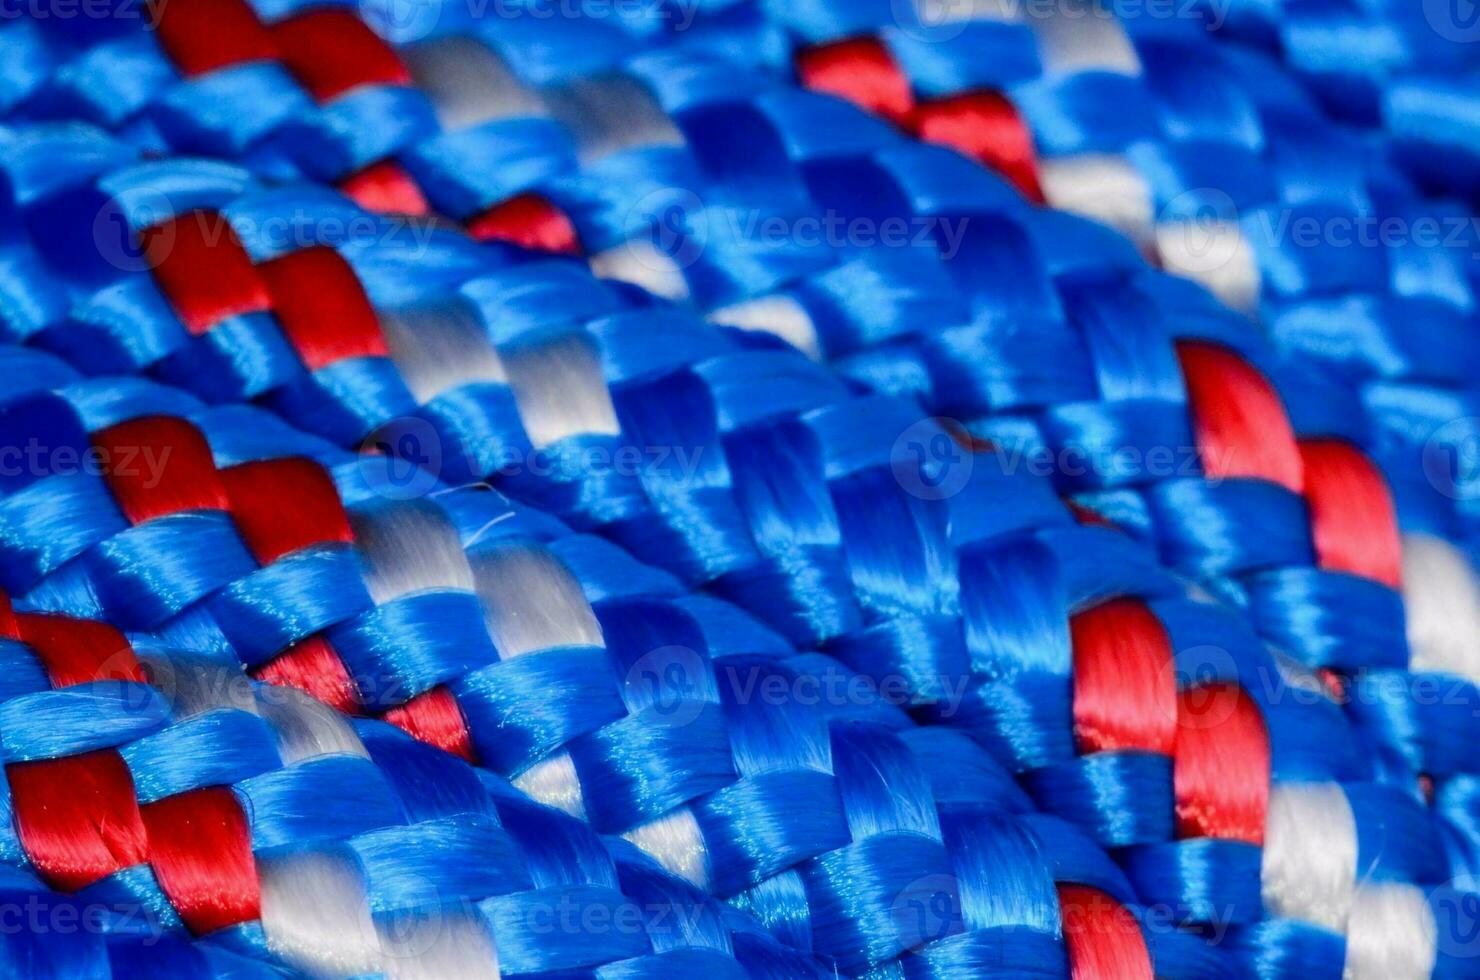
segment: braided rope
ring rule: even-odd
[[[1341,534],[1336,534],[1335,541],[1335,551],[1338,556],[1341,551],[1341,544],[1342,546]],[[1315,447],[1317,448],[1310,451],[1318,453],[1323,449],[1325,449],[1325,447]],[[1317,530],[1316,538],[1318,543],[1321,536],[1323,535],[1318,532]],[[1342,567],[1342,564],[1336,564],[1335,567]],[[1338,462],[1347,462],[1347,460],[1339,460],[1338,458]],[[1386,564],[1391,565],[1391,562]]]
[[[41,398],[15,402],[6,416],[16,432],[43,433],[36,416],[89,420],[91,448],[107,464],[100,478],[130,526],[120,530],[84,513],[64,536],[84,551],[44,556],[54,572],[6,561],[9,574],[45,572],[26,594],[27,603],[132,618],[159,642],[188,638],[219,656],[238,656],[258,677],[298,685],[352,713],[376,712],[422,739],[515,775],[515,784],[634,842],[686,877],[733,895],[803,947],[836,956],[845,969],[894,957],[912,947],[914,961],[1068,975],[1061,941],[1076,961],[1104,947],[1146,960],[1145,948],[1121,902],[1133,894],[1118,869],[1066,823],[1028,812],[1027,801],[978,746],[940,729],[913,729],[886,704],[830,695],[821,709],[841,716],[829,728],[813,705],[822,686],[798,684],[796,670],[824,680],[838,671],[817,655],[799,658],[736,610],[679,592],[674,582],[589,539],[568,535],[539,544],[552,523],[526,525],[499,497],[473,489],[389,502],[366,488],[384,485],[386,460],[345,454],[246,408],[212,409],[186,419],[160,412],[189,405],[180,393],[132,381],[76,382]],[[352,528],[358,561],[333,563],[375,606],[334,602],[325,559],[345,551],[344,528]],[[367,497],[336,520],[325,472],[303,459],[276,455],[275,446],[324,454],[339,484]],[[1175,935],[1148,935],[1171,976],[1214,968]],[[169,534],[169,525],[209,521],[232,527],[242,543],[196,529],[155,553],[125,542]],[[489,631],[479,654],[474,626],[458,630],[456,610],[476,593]],[[968,894],[978,888],[1007,889],[1020,897],[1012,910],[978,908]],[[245,549],[265,564],[224,584],[232,552]],[[114,599],[139,579],[150,581],[156,608]],[[52,439],[39,451],[55,459],[66,443]],[[76,474],[47,476],[53,494]],[[473,544],[464,558],[452,520]],[[37,554],[17,542],[10,559]],[[206,441],[227,466],[216,472]],[[994,931],[1017,937],[1005,951]],[[1056,899],[1049,874],[1065,882]]]
[[[1094,758],[1098,755],[1095,749],[1108,748],[1125,748],[1125,745],[1135,745],[1135,742],[1129,742],[1115,743],[1110,740],[1103,740],[1103,742],[1097,742],[1097,740],[1089,740],[1086,744],[1092,753],[1092,756],[1086,756],[1086,761],[1079,765],[1088,765],[1091,776],[1095,776],[1095,774],[1106,773],[1123,780],[1132,780],[1131,785],[1140,792],[1146,792],[1146,788],[1140,785],[1147,773],[1153,774],[1153,783],[1157,781],[1154,778],[1154,770],[1147,770],[1135,761],[1135,758],[1117,758],[1113,751],[1109,756],[1100,756],[1100,758]],[[1056,791],[1065,802],[1061,802],[1064,808],[1074,814],[1080,814],[1083,810],[1083,806],[1080,801],[1088,790],[1092,785],[1092,783],[1086,783],[1086,789],[1074,789],[1074,783],[1081,783],[1085,777],[1073,776],[1073,765],[1065,772],[1061,766],[1057,774],[1057,780],[1053,779],[1049,779],[1048,774],[1043,777],[1042,782],[1046,789],[1040,789],[1040,799],[1045,792],[1051,799]],[[1243,888],[1243,894],[1248,894],[1248,884],[1243,884],[1243,882],[1248,882],[1249,876],[1253,872],[1257,882],[1257,866],[1253,866],[1249,865],[1247,856],[1248,851],[1240,851],[1238,847],[1223,848],[1217,847],[1200,847],[1199,850],[1211,850],[1213,851],[1224,850],[1237,857],[1229,857],[1224,863],[1230,862],[1237,866],[1242,866],[1245,870],[1241,873],[1234,873],[1230,882],[1224,882],[1224,884],[1233,884],[1233,882],[1240,882],[1233,888]],[[1135,828],[1110,828],[1110,832],[1122,833],[1122,835],[1129,835],[1127,839],[1137,842],[1145,841],[1147,834],[1153,839],[1163,835],[1168,832],[1168,828],[1160,822],[1160,817],[1156,817],[1158,818],[1151,821],[1149,826],[1146,822],[1141,822],[1141,826],[1135,826]],[[1236,821],[1237,825],[1235,829],[1221,828],[1215,828],[1215,833],[1223,833],[1232,839],[1227,843],[1231,845],[1241,834],[1255,836],[1262,832],[1261,819],[1257,816],[1252,824],[1255,829],[1245,829],[1241,830],[1236,828],[1249,828],[1249,823],[1247,818],[1241,823]],[[983,697],[988,700],[981,713],[988,719],[992,718],[993,712],[1000,711],[999,707],[991,704],[989,700],[1007,693],[1010,698],[1012,696],[1011,691],[1004,691],[1000,690],[1000,684],[995,684],[991,690],[985,687],[983,689]],[[1171,882],[1171,893],[1177,903],[1181,903],[1180,907],[1185,907],[1186,903],[1181,894],[1186,893],[1196,890],[1191,882],[1180,881],[1176,882]],[[1008,542],[1008,548],[1003,549],[1006,553],[999,561],[1004,560],[1011,564],[1005,566],[1010,567],[1015,564],[1020,564],[1024,559],[1013,553],[1018,551],[1017,543],[1013,542]],[[1226,637],[1217,637],[1217,648],[1239,647],[1241,642],[1249,647],[1257,649],[1257,645],[1250,637],[1248,641],[1242,641],[1232,642]],[[315,265],[314,267],[317,272],[312,278],[318,286],[323,287],[323,284],[334,280],[328,275],[324,274],[324,265]],[[1247,896],[1240,905],[1242,905],[1242,912],[1234,912],[1234,915],[1257,915],[1257,909],[1251,905]],[[1204,904],[1191,911],[1191,915],[1212,915],[1208,910],[1212,908],[1212,903],[1202,903]],[[1191,832],[1193,836],[1193,844],[1199,844],[1196,836],[1208,829],[1202,826],[1196,826],[1196,817],[1194,817]],[[1237,780],[1236,785],[1252,785],[1257,786],[1264,782],[1264,777],[1257,777],[1257,779],[1249,779]],[[290,321],[300,321],[300,323],[306,323],[306,321],[311,321],[311,318],[301,317],[291,314],[287,314],[283,316],[284,323],[290,323]],[[238,247],[227,238],[223,238],[219,233],[215,240],[218,241],[218,247]],[[1069,554],[1076,554],[1076,557],[1083,558],[1083,546],[1077,545],[1069,545]],[[1067,746],[1060,745],[1057,749],[1053,748],[1048,749],[1050,759],[1054,755],[1062,755]],[[990,623],[997,618],[991,614],[996,608],[989,608],[989,610],[984,610],[983,620]],[[1029,621],[1038,620],[1042,622],[1044,614],[1033,611],[1028,611]],[[1258,754],[1245,754],[1242,759],[1243,764],[1246,764],[1253,759],[1257,762]],[[223,281],[229,281],[229,277],[214,277],[209,280],[200,280],[203,281],[210,281],[210,283],[223,283]],[[1095,654],[1090,651],[1086,651],[1086,657],[1103,656],[1113,656],[1113,651],[1105,654]],[[1049,583],[1049,589],[1051,589],[1051,595],[1058,591],[1064,585],[1054,585],[1054,583]],[[1156,860],[1146,860],[1143,865],[1153,866],[1162,865],[1162,862],[1156,862]],[[1212,644],[1200,644],[1200,642],[1195,642],[1191,647],[1195,651],[1200,647],[1205,648]],[[333,323],[343,323],[355,321],[355,317],[347,319],[340,317]],[[1147,813],[1154,813],[1161,808],[1154,804],[1147,807]],[[992,601],[992,592],[999,592],[993,589],[988,594],[984,595],[983,601]],[[1091,537],[1091,541],[1095,537],[1104,537],[1104,531],[1096,531]],[[986,637],[987,642],[986,649],[988,651],[992,650],[992,638]],[[314,250],[314,255],[324,259],[324,250]],[[1089,687],[1091,687],[1091,693],[1085,700],[1093,700],[1092,688],[1095,682],[1089,681]],[[1125,798],[1133,798],[1137,793],[1129,791],[1125,791]],[[1203,838],[1202,845],[1211,844],[1217,845],[1219,841],[1209,841]],[[1181,767],[1181,770],[1185,771],[1189,770],[1196,771],[1196,763],[1190,767]],[[1204,879],[1197,884],[1197,887],[1206,887],[1209,882]],[[1163,787],[1162,792],[1166,792],[1165,775],[1160,778]],[[1301,768],[1305,768],[1305,764],[1300,764],[1296,762],[1291,766],[1297,769]],[[1125,776],[1114,776],[1117,770],[1125,770]],[[1041,696],[1047,691],[1041,691],[1033,690],[1034,696]],[[1160,882],[1163,891],[1168,890],[1168,882]],[[975,576],[969,577],[962,576],[968,582],[974,582]],[[1062,609],[1064,602],[1063,598],[1058,598],[1057,603]],[[1128,739],[1134,740],[1137,735],[1133,730]],[[968,515],[969,511],[958,508],[963,516]],[[967,500],[958,500],[953,506],[957,503],[964,506]],[[1177,715],[1177,709],[1171,708],[1171,716]],[[1113,818],[1113,814],[1106,818],[1106,823],[1110,823]],[[1301,727],[1301,725],[1310,724],[1308,721],[1302,721],[1300,725],[1295,725],[1295,727]],[[1322,755],[1325,756],[1328,750],[1322,745]],[[1132,718],[1128,723],[1134,727],[1136,719]],[[1060,671],[1067,672],[1067,665],[1061,666]],[[1104,736],[1091,736],[1091,739],[1104,739]],[[1206,751],[1215,747],[1213,746],[1205,746],[1202,751]],[[1160,688],[1165,694],[1172,688]],[[1018,639],[1009,637],[1004,639],[1010,642]],[[1064,780],[1069,776],[1069,783],[1064,787]],[[1239,699],[1233,699],[1234,705],[1241,703]],[[336,303],[337,308],[343,308],[343,303]],[[1156,644],[1156,638],[1151,637],[1151,644]],[[1329,764],[1324,758],[1322,762],[1323,767]],[[995,727],[1002,728],[1002,722],[998,722]],[[1028,682],[1033,682],[1033,678],[1024,678]],[[1036,561],[1041,564],[1043,560],[1033,560],[1030,557],[1030,561]],[[1163,613],[1163,616],[1172,616],[1172,613]],[[1079,707],[1076,696],[1076,714]],[[1152,653],[1150,655],[1152,660],[1157,655]],[[982,584],[989,586],[993,583],[987,582]],[[1088,588],[1094,589],[1099,587],[1092,585]],[[1196,610],[1192,610],[1190,614],[1196,615]],[[1131,613],[1134,617],[1136,612],[1132,609]],[[1234,672],[1233,678],[1237,678],[1237,672]],[[1222,869],[1222,873],[1227,873],[1227,869]],[[1035,548],[1042,548],[1042,545],[1036,545]],[[1254,678],[1254,672],[1251,672],[1251,679]],[[1060,528],[1066,532],[1069,528]],[[1165,711],[1165,702],[1163,702],[1163,711]],[[1196,778],[1190,781],[1196,784]],[[1196,789],[1194,789],[1194,798],[1196,798]],[[1259,904],[1255,901],[1252,905],[1256,906]],[[1049,614],[1049,622],[1051,622],[1051,614]],[[1210,788],[1202,788],[1206,792]],[[989,530],[996,530],[996,528],[989,528]],[[1092,528],[1085,528],[1085,530],[1092,530]],[[1080,679],[1076,678],[1076,685]],[[1090,710],[1086,708],[1086,715]],[[1154,746],[1147,746],[1147,748],[1154,748]],[[1132,752],[1131,756],[1138,755]],[[91,590],[96,593],[96,588]],[[188,254],[188,248],[184,251]],[[980,517],[974,519],[980,521]],[[998,595],[1006,595],[1001,592]],[[1008,708],[1008,704],[1002,708]],[[1151,621],[1154,627],[1154,620]],[[998,743],[1001,740],[999,735]],[[1259,654],[1254,654],[1254,656],[1259,656]],[[1161,677],[1166,677],[1165,673]],[[1103,782],[1103,776],[1100,781]],[[1063,684],[1062,680],[1059,684]],[[1064,697],[1062,693],[1060,697]],[[1273,724],[1272,720],[1269,724]],[[1110,736],[1112,740],[1114,736]],[[1339,742],[1338,738],[1335,742]],[[1054,785],[1058,782],[1058,786]]]
[[[6,884],[6,909],[29,909],[30,925],[8,926],[0,955],[12,976],[47,977],[382,975],[389,977],[506,976],[615,965],[626,974],[655,977],[695,968],[730,976],[821,977],[823,965],[782,949],[742,912],[720,906],[618,841],[604,843],[582,824],[376,721],[352,725],[319,703],[288,689],[257,686],[211,658],[152,650],[138,655],[121,633],[100,623],[38,613],[11,614],[3,616],[8,684],[2,706],[8,819],[4,842],[7,861],[23,860],[51,885],[77,896],[71,901]],[[81,908],[86,917],[68,926],[60,910]]]

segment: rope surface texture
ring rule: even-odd
[[[1330,93],[1329,79],[1250,21],[1083,12],[884,5],[336,5],[175,0],[90,18],[31,16],[0,25],[0,320],[13,346],[1,348],[0,582],[19,611],[0,621],[13,665],[0,710],[9,816],[0,849],[15,906],[44,912],[3,938],[17,976],[675,976],[705,968],[738,976],[1441,977],[1480,975],[1474,735],[1480,723],[1480,592],[1474,572],[1473,224],[1449,146],[1414,155],[1411,129]],[[1458,243],[1335,241],[1331,228],[1395,216],[1457,228]],[[1315,241],[1269,230],[1309,218]],[[1438,73],[1464,77],[1463,48]],[[57,908],[86,924],[62,935]]]

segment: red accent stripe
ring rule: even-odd
[[[141,235],[145,255],[162,290],[189,331],[197,336],[228,317],[266,310],[270,302],[267,290],[236,234],[224,217],[215,211],[197,210],[175,217],[145,230]]]
[[[341,181],[339,188],[345,195],[365,209],[376,213],[423,216],[430,212],[429,204],[419,188],[406,170],[394,161],[384,160],[367,167]]]
[[[12,792],[15,824],[23,847],[43,877],[52,887],[73,892],[117,871],[146,861],[146,836],[128,769],[116,752],[110,749],[59,759],[8,764],[6,770]]]
[[[1396,589],[1401,587],[1401,545],[1393,500],[1387,484],[1380,472],[1362,452],[1340,440],[1304,440],[1299,443],[1305,478],[1305,494],[1310,511],[1313,540],[1320,567],[1374,579]]]
[[[1152,980],[1153,974],[1150,957],[1139,925],[1129,911],[1108,895],[1098,890],[1081,885],[1059,884],[1058,890],[1065,941],[1068,949],[1072,980]]]
[[[1262,714],[1247,693],[1235,684],[1210,684],[1182,692],[1179,698],[1179,722],[1174,764],[1174,778],[1178,834],[1183,837],[1212,837],[1262,845],[1268,802],[1270,775],[1270,750]]]
[[[1176,685],[1170,643],[1162,624],[1142,602],[1119,598],[1071,617],[1074,681],[1074,729],[1080,753],[1130,749],[1144,750],[1170,755],[1175,744],[1177,716]]]
[[[292,17],[272,26],[271,33],[282,52],[282,60],[318,102],[325,102],[346,91],[363,84],[411,84],[410,73],[396,54],[358,18],[345,10],[323,9]]]
[[[146,683],[144,672],[130,644],[121,632],[104,623],[61,616],[40,614],[17,615],[18,637],[31,648],[44,667],[54,688],[63,688],[100,680],[119,680]]]
[[[176,417],[156,416],[126,421],[93,434],[92,443],[102,455],[105,480],[124,513],[134,525],[175,512],[198,510],[225,510],[228,502],[208,446],[202,434],[190,422]]]
[[[265,683],[298,689],[345,714],[361,714],[362,710],[359,694],[341,659],[325,639],[315,635],[300,642],[281,654],[251,671],[253,677]]]
[[[534,193],[522,193],[490,207],[467,222],[467,230],[470,236],[479,241],[503,241],[532,250],[579,257],[583,251],[575,228],[566,214],[542,196]]]
[[[0,635],[12,639],[20,639],[19,625],[17,621],[12,602],[8,594],[4,590],[0,590]]]
[[[1084,526],[1104,527],[1113,529],[1115,525],[1105,516],[1094,510],[1068,498],[1062,498],[1065,505],[1077,523]]]
[[[272,299],[273,306],[287,336],[309,369],[316,370],[347,358],[388,354],[377,317],[351,267],[331,247],[315,246],[279,257],[258,267]]]
[[[384,720],[402,729],[417,739],[459,756],[472,763],[477,761],[471,742],[465,719],[455,698],[444,688],[439,687],[428,691],[385,713]]]
[[[259,563],[265,565],[289,553],[322,542],[352,542],[353,534],[341,501],[329,474],[315,462],[300,458],[286,458],[243,464],[225,469],[220,475],[235,523],[245,543]]]
[[[912,127],[922,140],[956,149],[1003,175],[1026,197],[1037,204],[1044,202],[1033,138],[1015,107],[1002,93],[979,91],[924,103],[915,111]]]
[[[254,60],[273,60],[279,57],[278,48],[249,5],[241,0],[151,0],[150,9],[156,24],[156,33],[163,48],[183,75],[192,76],[230,65]]]
[[[841,97],[869,111],[885,116],[901,126],[908,127],[915,105],[910,83],[888,49],[875,37],[859,37],[800,50],[796,56],[795,65],[799,80],[808,89]]]
[[[191,932],[200,935],[259,918],[260,891],[247,821],[232,791],[223,787],[209,787],[171,797],[140,807],[141,819],[147,831],[151,863],[160,886]]]
[[[800,82],[810,90],[832,94],[885,117],[927,142],[952,147],[1004,175],[1031,201],[1044,202],[1033,138],[1014,105],[1001,92],[975,91],[917,104],[908,78],[883,42],[873,37],[858,37],[802,50],[796,56],[795,67]]]
[[[1225,348],[1205,343],[1184,341],[1176,345],[1183,371],[1204,471],[1214,478],[1258,478],[1277,483],[1298,494],[1303,490],[1303,468],[1291,425],[1280,399],[1266,378],[1239,356]]]

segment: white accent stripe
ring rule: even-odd
[[[1355,819],[1344,791],[1336,783],[1280,784],[1271,788],[1262,861],[1262,887],[1264,902],[1271,915],[1312,922],[1339,933],[1345,930],[1356,882],[1357,838]]]
[[[402,596],[433,589],[474,591],[474,580],[457,532],[440,509],[433,504],[422,500],[409,500],[376,507],[352,508],[349,514],[367,585],[373,602],[382,604]]]
[[[657,297],[679,302],[689,300],[689,288],[681,268],[671,257],[649,242],[641,239],[632,239],[591,256],[589,262],[592,273],[600,278],[632,284]]]
[[[687,808],[681,808],[626,832],[623,836],[652,857],[669,872],[686,879],[701,889],[707,889],[709,877],[709,858],[702,833],[691,811]]]
[[[1437,957],[1437,929],[1433,915],[1423,892],[1412,886],[1400,884],[1370,884],[1359,890],[1353,905],[1349,928],[1345,973],[1346,980],[1429,980]]]
[[[1465,555],[1447,542],[1425,534],[1409,534],[1403,538],[1403,596],[1407,614],[1407,627],[1412,670],[1452,672],[1480,684],[1480,581]]]
[[[1122,156],[1107,154],[1085,154],[1068,157],[1046,158],[1040,162],[1040,180],[1047,202],[1056,209],[1070,212],[1101,222],[1129,237],[1144,254],[1154,242],[1152,193],[1137,169]]]
[[[506,118],[548,115],[543,100],[519,81],[501,58],[484,44],[466,37],[449,37],[408,46],[400,50],[416,84],[431,100],[443,130],[455,131]]]
[[[487,927],[474,911],[431,908],[385,925],[377,923],[380,943],[385,958],[384,971],[388,980],[495,980],[500,977],[497,953]]]
[[[783,339],[814,360],[821,360],[821,347],[814,324],[806,310],[789,296],[774,295],[761,297],[712,311],[707,318],[717,324],[748,330],[767,332]]]
[[[418,404],[425,404],[446,391],[473,383],[506,383],[507,377],[497,353],[473,310],[461,301],[380,311],[380,323],[396,367]]]
[[[545,100],[555,118],[565,124],[576,138],[579,159],[586,164],[628,149],[653,146],[683,146],[686,141],[646,85],[627,75],[610,74],[594,78],[577,80],[562,86],[545,90]]]
[[[543,548],[520,544],[482,552],[472,559],[476,588],[485,612],[485,622],[500,656],[505,659],[553,647],[582,645],[603,646],[602,630],[576,579],[560,561]]]
[[[562,753],[535,764],[512,780],[514,786],[536,801],[559,809],[581,820],[586,819],[582,790],[572,762],[568,754]]]
[[[276,736],[279,754],[286,766],[307,760],[332,755],[348,755],[369,759],[369,753],[345,717],[323,703],[296,689],[276,686],[264,686],[258,690],[259,713],[272,725]]]
[[[616,435],[621,431],[597,354],[579,337],[567,336],[536,347],[524,347],[505,353],[504,360],[521,418],[534,449],[542,449],[569,436],[585,434]]]
[[[257,859],[261,896],[261,922],[270,948],[291,964],[314,974],[343,977],[378,972],[381,967],[380,947],[371,917],[361,868],[349,853],[337,851],[298,853]]]

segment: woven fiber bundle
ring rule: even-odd
[[[1327,173],[1348,137],[1269,62],[1177,27],[1129,37],[1111,20],[1052,15],[1001,28],[995,17],[935,36],[875,5],[670,8],[649,18],[436,6],[367,8],[393,48],[347,8],[171,0],[143,24],[19,21],[4,27],[12,117],[0,140],[8,191],[0,313],[13,340],[1,449],[25,460],[0,496],[0,580],[22,610],[114,623],[142,649],[185,650],[224,673],[302,689],[341,715],[384,719],[433,764],[544,803],[533,840],[582,820],[667,894],[738,909],[722,934],[592,949],[502,932],[491,893],[451,889],[460,959],[422,972],[671,974],[686,957],[776,975],[1462,976],[1476,969],[1467,929],[1473,898],[1477,621],[1469,496],[1434,476],[1432,454],[1466,446],[1469,265],[1441,246],[1265,248],[1246,219],[1329,209],[1442,216],[1379,152]],[[186,915],[155,930],[195,940],[187,971],[224,971],[213,950],[309,972],[397,974],[390,939],[336,960],[337,921],[307,940],[237,943]],[[137,854],[69,879],[28,843],[19,806],[17,856],[63,892],[123,874]],[[1250,115],[1180,107],[1181,91],[1235,91],[1257,77]],[[1200,268],[1182,240],[1212,202],[1221,261]],[[335,808],[303,800],[304,828],[262,840],[306,848]],[[1393,319],[1436,309],[1434,340],[1405,342]],[[187,789],[244,798],[236,772],[196,774]],[[236,866],[271,867],[251,814]],[[155,907],[185,912],[158,864]],[[1192,154],[1211,133],[1246,156]],[[134,786],[169,763],[145,752]],[[467,856],[428,857],[451,876]]]

